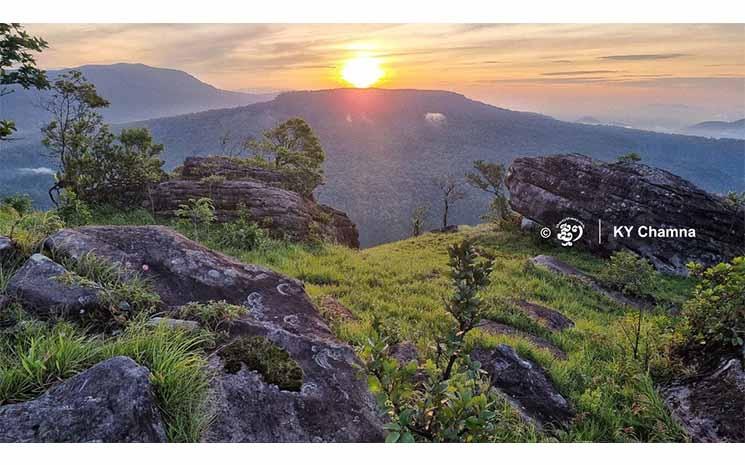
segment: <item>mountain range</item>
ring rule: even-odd
[[[515,157],[578,152],[603,160],[610,160],[632,151],[641,154],[644,163],[663,168],[690,180],[710,192],[745,191],[745,141],[730,139],[713,139],[651,132],[612,126],[569,123],[540,114],[513,111],[479,102],[453,92],[420,90],[360,89],[284,92],[272,100],[234,107],[119,124],[115,127],[144,126],[151,130],[156,141],[165,144],[164,159],[169,170],[177,166],[188,156],[225,153],[228,146],[238,146],[242,139],[259,136],[261,132],[288,118],[298,116],[306,119],[318,135],[327,154],[325,165],[326,183],[316,192],[320,201],[347,212],[359,228],[361,245],[367,246],[406,237],[410,232],[410,215],[417,206],[429,207],[428,227],[437,227],[442,206],[431,178],[449,173],[461,178],[478,159],[509,164]],[[43,202],[45,193],[37,187],[50,184],[48,177],[40,176],[51,164],[41,156],[43,151],[36,140],[30,139],[0,146],[7,170],[0,172],[0,182],[12,187],[0,187],[0,195],[18,189],[33,191],[36,201]],[[488,206],[489,197],[466,187],[469,197],[453,206],[451,223],[477,223]],[[223,142],[226,133],[232,137],[228,145]]]
[[[730,122],[722,121],[707,121],[688,127],[685,132],[688,134],[709,137],[728,137],[741,139],[745,139],[745,118]]]

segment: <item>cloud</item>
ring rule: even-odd
[[[621,55],[617,55],[603,56],[599,59],[611,60],[624,61],[647,61],[658,60],[671,59],[688,56],[687,54],[673,53],[667,54],[643,54]]]
[[[45,167],[40,167],[36,168],[19,168],[17,171],[22,174],[44,175],[51,176],[55,174],[55,171],[49,168]]]
[[[615,73],[615,70],[588,70],[586,71],[574,71],[556,72],[552,72],[542,73],[543,76],[568,76],[583,75],[602,74]]]
[[[432,112],[428,112],[423,116],[426,122],[435,126],[440,126],[444,124],[447,120],[446,116],[442,113]]]

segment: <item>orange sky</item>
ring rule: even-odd
[[[25,25],[30,32],[43,36],[51,45],[39,58],[40,65],[50,68],[121,62],[136,62],[184,70],[211,84],[224,89],[261,91],[332,88],[347,85],[340,78],[343,62],[360,55],[379,57],[386,74],[379,87],[453,90],[496,105],[572,118],[587,114],[623,118],[624,112],[638,112],[647,105],[684,105],[705,116],[733,119],[745,112],[745,25],[619,25],[525,24],[481,25],[473,24],[283,25],[271,24],[243,25],[158,24],[54,25]]]

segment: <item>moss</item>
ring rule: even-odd
[[[241,369],[241,364],[245,364],[250,370],[258,371],[264,378],[266,382],[277,385],[281,389],[291,391],[299,391],[303,381],[303,371],[287,352],[274,344],[266,338],[258,336],[245,336],[237,339],[224,348],[220,354],[224,361],[225,372],[236,374]]]
[[[238,318],[246,313],[247,309],[242,306],[230,304],[224,301],[212,301],[205,303],[191,302],[181,307],[178,312],[179,318],[197,321],[212,330],[217,330],[224,323]]]

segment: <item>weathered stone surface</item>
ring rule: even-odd
[[[200,328],[200,324],[195,321],[177,319],[161,317],[154,317],[147,321],[146,325],[156,327],[162,325],[172,329],[177,329],[187,331],[195,331]]]
[[[623,306],[646,309],[652,307],[651,302],[646,301],[629,297],[621,293],[614,290],[605,288],[589,275],[566,263],[552,256],[546,255],[539,255],[530,259],[530,262],[537,266],[557,274],[568,277],[587,286]]]
[[[34,400],[0,407],[0,442],[163,442],[167,440],[164,427],[149,380],[149,371],[126,357],[115,357],[98,364],[61,384]]]
[[[532,362],[521,358],[512,347],[502,344],[491,350],[480,348],[475,350],[471,355],[474,360],[478,360],[489,375],[493,386],[504,394],[523,415],[534,422],[541,428],[549,425],[560,426],[566,425],[574,416],[574,411],[570,404],[556,389],[543,369]]]
[[[316,203],[312,197],[302,195],[289,189],[287,185],[290,181],[283,174],[264,169],[251,167],[228,157],[210,157],[204,158],[192,157],[187,159],[178,178],[161,183],[152,191],[153,207],[158,214],[172,217],[181,204],[187,204],[188,200],[205,197],[213,199],[218,221],[231,221],[236,219],[242,211],[248,214],[250,219],[270,231],[273,235],[299,241],[321,239],[355,248],[359,248],[359,235],[355,225],[344,212]],[[207,182],[202,179],[211,175],[223,176],[226,180],[221,182]]]
[[[686,429],[692,440],[699,442],[745,442],[745,371],[741,360],[731,359],[721,364],[717,370],[711,374],[670,384],[661,390],[666,404],[671,410],[674,416]]]
[[[577,154],[519,158],[514,161],[508,172],[506,184],[510,192],[510,206],[527,218],[552,228],[565,217],[577,218],[584,223],[585,231],[579,242],[594,251],[604,254],[617,250],[631,250],[650,260],[658,270],[671,273],[687,274],[686,263],[692,261],[712,265],[745,253],[745,211],[739,210],[719,197],[705,192],[689,182],[666,171],[637,163],[604,163]],[[636,234],[640,226],[659,228],[695,228],[696,238],[643,238]],[[613,226],[634,225],[634,234],[629,238],[613,238]],[[599,241],[598,220],[602,220],[602,228]]]
[[[320,303],[321,311],[323,316],[332,321],[342,321],[357,320],[357,318],[352,311],[331,296],[324,296]]]
[[[83,286],[67,283],[62,279],[68,272],[65,268],[42,254],[34,254],[13,276],[9,282],[6,291],[9,296],[21,302],[26,310],[38,316],[43,317],[53,315],[74,317],[94,310],[100,307],[99,288]]]
[[[417,348],[414,344],[408,341],[404,341],[391,345],[388,350],[388,356],[398,361],[402,366],[412,361],[417,361],[419,356]]]
[[[258,266],[244,264],[202,246],[165,227],[145,226],[141,227],[89,227],[61,230],[46,241],[46,247],[75,258],[88,251],[131,270],[149,269],[145,273],[165,304],[173,308],[192,302],[224,301],[248,307],[249,312],[229,327],[230,336],[263,336],[286,351],[298,363],[304,374],[301,392],[280,391],[277,386],[264,382],[260,375],[245,368],[234,374],[222,373],[214,380],[215,420],[204,437],[205,441],[272,442],[305,441],[374,441],[383,439],[382,421],[373,398],[356,367],[360,364],[351,348],[336,339],[313,305],[300,282]],[[222,363],[216,356],[212,363],[218,370]]]
[[[561,331],[575,326],[574,322],[556,310],[543,306],[523,300],[520,300],[514,303],[530,317],[543,326],[553,331]]]
[[[558,358],[564,360],[568,358],[565,352],[544,338],[531,334],[508,325],[489,320],[482,320],[477,327],[485,331],[499,336],[500,334],[520,337],[528,340],[538,347],[548,350],[553,355]]]
[[[16,249],[14,244],[11,239],[0,235],[0,265],[6,261],[11,260],[16,256]]]

